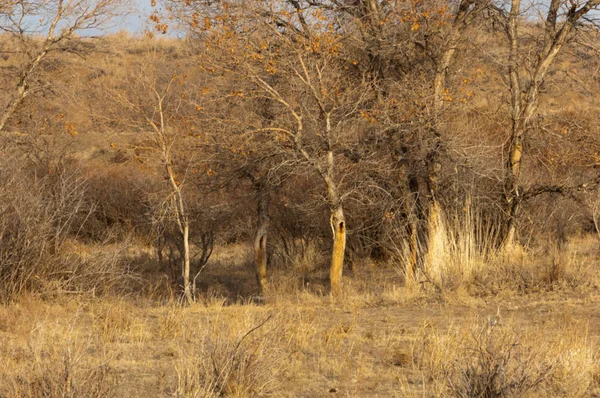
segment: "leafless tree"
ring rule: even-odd
[[[193,301],[194,293],[192,289],[190,242],[190,213],[184,192],[186,185],[186,170],[176,170],[176,157],[175,153],[184,133],[179,122],[185,114],[187,108],[192,107],[192,100],[186,96],[183,88],[185,79],[176,68],[168,69],[157,57],[153,57],[150,62],[140,65],[138,70],[133,72],[122,90],[114,92],[113,98],[121,108],[120,118],[123,124],[144,132],[151,144],[149,148],[150,152],[159,155],[157,159],[169,188],[168,196],[164,201],[165,216],[169,222],[174,222],[178,231],[178,241],[181,246],[181,273],[184,297],[189,304]],[[205,251],[209,256],[213,246],[209,243]],[[127,113],[122,111],[127,111],[132,116],[127,121]]]
[[[511,121],[511,134],[506,163],[505,189],[507,212],[507,222],[504,246],[512,246],[516,244],[517,232],[517,221],[524,198],[527,196],[521,183],[522,175],[522,162],[524,151],[524,143],[539,107],[541,91],[549,70],[564,47],[570,43],[579,28],[587,23],[586,16],[600,5],[599,0],[590,0],[585,2],[556,0],[551,1],[542,19],[543,29],[539,30],[540,39],[536,57],[527,57],[522,45],[523,39],[524,10],[521,0],[512,0],[507,12],[498,6],[497,10],[504,24],[509,49],[508,53],[507,72],[510,87]],[[527,73],[523,73],[524,67]]]
[[[3,9],[0,15],[0,31],[10,35],[18,41],[23,58],[23,62],[18,67],[17,75],[10,90],[10,95],[0,114],[0,131],[4,130],[7,124],[24,100],[34,92],[43,89],[44,85],[37,82],[36,77],[44,59],[50,54],[62,51],[72,51],[76,52],[84,49],[78,48],[76,35],[87,32],[92,32],[110,25],[121,12],[125,1],[120,0],[9,0],[3,4]],[[43,39],[38,39],[36,35],[43,35]]]

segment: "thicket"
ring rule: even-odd
[[[342,267],[369,261],[398,267],[408,283],[441,290],[476,281],[490,287],[502,281],[529,286],[564,278],[575,281],[582,267],[561,263],[558,254],[534,276],[521,268],[522,251],[563,247],[570,237],[597,231],[600,136],[598,130],[597,28],[583,18],[597,3],[570,4],[554,0],[538,22],[515,2],[508,8],[491,2],[463,0],[454,4],[431,1],[399,2],[309,2],[281,1],[269,8],[262,2],[169,2],[170,20],[157,12],[151,17],[158,30],[137,38],[123,32],[98,38],[66,36],[56,43],[15,30],[10,8],[0,10],[2,107],[0,187],[0,293],[5,301],[22,292],[74,292],[133,291],[162,273],[175,285],[185,287],[187,300],[194,300],[197,283],[215,245],[251,242],[259,289],[266,294],[271,266],[297,271],[331,267],[331,289],[339,294]],[[173,20],[186,37],[178,39],[159,34],[172,28],[163,22]],[[54,46],[32,70],[32,59],[50,43]],[[32,15],[53,11],[49,9],[31,9]],[[28,94],[21,96],[24,77]]]

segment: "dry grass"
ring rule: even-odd
[[[172,395],[179,397],[207,397],[230,396],[234,397],[265,396],[278,390],[279,386],[277,382],[280,376],[284,362],[281,350],[283,344],[278,340],[284,335],[278,332],[278,324],[270,325],[271,315],[259,320],[255,314],[249,313],[233,318],[222,312],[215,316],[208,326],[194,335],[183,345],[179,345],[178,360],[175,365],[177,376],[176,387]]]
[[[358,265],[345,276],[343,296],[334,302],[327,293],[327,272],[318,270],[294,277],[286,269],[272,271],[272,290],[261,305],[253,304],[254,278],[244,247],[220,248],[202,276],[207,287],[196,305],[181,307],[175,294],[159,294],[162,284],[153,287],[151,297],[125,296],[56,295],[51,297],[22,295],[14,302],[0,307],[0,361],[8,365],[0,368],[0,397],[80,397],[97,396],[234,397],[415,396],[510,397],[547,396],[586,397],[600,394],[600,298],[594,285],[598,280],[596,240],[573,240],[567,251],[523,252],[509,256],[488,256],[476,266],[445,270],[441,294],[431,294],[430,289],[409,288],[394,270],[371,262]],[[447,246],[458,263],[461,244]]]
[[[550,239],[541,239],[537,246],[524,247],[519,245],[509,248],[499,248],[498,232],[488,226],[492,224],[478,216],[468,200],[462,212],[451,217],[439,216],[433,225],[430,248],[425,257],[423,267],[418,271],[414,281],[407,280],[405,284],[408,288],[420,285],[426,289],[441,294],[464,292],[470,296],[494,296],[500,294],[527,294],[548,291],[563,291],[568,293],[587,291],[597,291],[600,287],[599,275],[595,261],[590,258],[596,255],[597,239],[591,235],[583,237],[573,237],[565,248],[561,249]],[[404,271],[410,255],[406,244],[395,266],[401,275],[405,276]]]
[[[287,299],[261,306],[250,304],[224,305],[222,301],[184,307],[169,305],[156,307],[148,302],[103,299],[91,301],[75,299],[46,302],[30,297],[0,308],[0,360],[8,365],[0,369],[0,397],[82,396],[261,397],[328,396],[335,393],[339,396],[477,396],[490,397],[513,396],[593,396],[600,393],[598,297],[593,295],[581,300],[559,300],[547,293],[533,300],[514,297],[509,301],[435,304],[421,296],[400,297],[404,290],[386,290],[379,301],[365,299],[360,289],[348,291],[342,302],[334,303],[326,296],[315,296],[305,291]]]
[[[317,181],[308,175],[296,186],[294,177],[270,193],[274,196],[298,198],[299,225],[273,213],[273,230],[289,221],[293,233],[272,245],[271,289],[258,306],[249,247],[242,244],[218,248],[199,279],[196,304],[181,308],[176,283],[160,273],[151,249],[132,254],[131,229],[152,245],[148,211],[162,181],[144,148],[135,117],[105,94],[122,90],[130,75],[157,56],[206,95],[229,98],[232,89],[253,92],[236,80],[228,84],[198,68],[197,51],[184,40],[136,38],[122,32],[88,43],[97,50],[86,58],[72,57],[70,52],[54,53],[39,73],[39,82],[50,81],[57,95],[34,96],[15,118],[0,169],[9,171],[0,176],[0,367],[0,397],[170,397],[459,396],[464,397],[541,396],[599,396],[600,282],[598,243],[590,238],[573,239],[563,251],[539,239],[534,247],[499,253],[496,233],[475,209],[487,207],[467,201],[459,213],[433,219],[428,253],[416,280],[407,280],[403,236],[391,243],[398,255],[393,265],[357,258],[345,277],[343,295],[334,301],[329,296],[326,249],[320,240],[301,239],[302,223],[315,224],[315,236],[329,236],[316,222],[320,210],[311,203]],[[467,51],[467,66],[458,58],[455,77],[448,76],[449,89],[460,80],[476,93],[472,101],[445,105],[444,120],[437,120],[453,165],[469,165],[448,180],[468,191],[472,172],[477,176],[473,192],[483,192],[503,206],[502,184],[498,185],[509,119],[497,87],[503,87],[490,61]],[[523,184],[563,181],[569,185],[593,178],[590,165],[598,165],[596,97],[571,88],[572,79],[553,79],[531,132]],[[355,168],[346,168],[346,183],[359,196],[365,181],[380,179],[394,199],[407,199],[387,188],[407,179],[399,166],[386,160],[394,149],[387,141],[355,139],[364,133],[361,126],[355,135],[338,141],[353,155],[354,140],[370,154]],[[231,193],[219,191],[224,206],[234,212],[222,226],[227,242],[245,240],[251,228],[247,207],[234,204],[249,193],[242,184]],[[560,207],[550,198],[541,198],[523,209],[522,222],[532,216],[536,240],[549,230],[550,207]],[[593,80],[590,54],[570,54],[551,73]],[[207,130],[206,143],[217,137],[237,136],[223,124],[196,117],[197,105],[191,116],[181,112],[184,130]],[[0,34],[0,45],[6,50],[0,61],[6,72],[0,80],[13,84],[21,62],[17,42]],[[413,109],[414,90],[426,69],[414,69],[417,84],[398,88],[399,108]],[[401,163],[419,161],[418,147],[428,145],[417,128],[393,135],[419,143]],[[197,158],[213,159],[213,149],[231,145],[219,139],[212,145],[189,145]],[[220,163],[232,163],[213,177],[229,179],[239,156],[216,150]],[[248,108],[230,103],[237,110],[226,117],[254,123],[255,103]],[[349,221],[372,209],[360,201],[347,200]],[[481,35],[475,39],[495,57],[501,56],[496,38]],[[222,182],[202,183],[203,170],[188,179],[204,195]],[[572,205],[559,211],[565,218],[589,213]],[[379,215],[378,196],[365,196]],[[404,217],[400,217],[394,236],[404,234]],[[420,110],[405,123],[420,126]],[[459,199],[447,186],[440,193]],[[589,204],[595,222],[599,206]],[[190,134],[183,146],[199,138]],[[284,120],[275,108],[272,118]],[[366,158],[377,160],[373,170]],[[228,113],[229,104],[215,114]],[[484,76],[471,75],[482,67]],[[187,120],[203,121],[196,127]]]
[[[99,348],[96,333],[88,333],[77,320],[82,314],[78,311],[69,319],[54,319],[48,316],[43,319],[37,319],[29,325],[29,332],[25,335],[9,337],[0,348],[4,365],[0,385],[0,396],[17,397],[103,397],[116,396],[118,381],[109,365],[111,353]],[[20,323],[13,326],[25,326]]]
[[[430,327],[424,327],[415,342],[412,352],[413,365],[429,380],[433,390],[442,395],[462,397],[498,397],[553,396],[579,397],[589,395],[598,375],[598,349],[589,343],[586,325],[553,325],[551,333],[522,326],[510,321],[504,323],[500,316],[493,316],[482,322],[452,327],[445,331],[434,330]]]

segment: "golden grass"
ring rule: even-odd
[[[459,326],[455,325],[444,331],[434,330],[430,327],[424,327],[415,341],[411,354],[414,368],[422,372],[423,377],[429,379],[433,390],[442,395],[465,397],[561,396],[579,397],[588,395],[595,386],[600,369],[598,365],[598,348],[589,342],[586,324],[553,325],[547,330],[525,327],[510,320],[505,322],[498,316],[491,316],[487,320]]]
[[[448,265],[440,282],[443,291],[432,294],[432,289],[406,286],[403,277],[384,265],[366,262],[345,275],[343,296],[334,300],[328,295],[326,270],[314,270],[308,277],[280,269],[271,271],[271,292],[260,305],[255,304],[253,271],[241,247],[235,246],[230,257],[224,248],[203,275],[207,286],[217,286],[200,294],[198,303],[183,307],[161,281],[148,290],[153,294],[133,297],[75,295],[37,296],[23,294],[12,303],[0,307],[0,376],[0,397],[161,397],[293,397],[348,396],[352,397],[507,396],[542,396],[585,397],[600,393],[600,298],[598,294],[597,241],[587,238],[572,241],[567,250],[523,251],[518,255],[487,255],[475,266],[461,266],[465,252],[482,253],[459,242],[446,245]],[[227,284],[232,278],[245,286],[233,287]]]
[[[346,304],[334,303],[326,296],[316,296],[305,292],[289,299],[260,306],[249,304],[224,305],[222,301],[182,307],[176,305],[154,306],[151,302],[103,299],[87,301],[80,298],[47,302],[26,296],[17,303],[0,308],[0,361],[7,365],[0,368],[0,397],[150,396],[203,397],[221,396],[244,397],[271,396],[284,397],[337,395],[346,396],[472,396],[484,390],[503,394],[482,396],[589,396],[600,391],[598,297],[590,296],[584,300],[552,300],[550,292],[534,301],[515,296],[509,301],[436,304],[415,296],[400,301],[401,290],[387,290],[379,302],[360,298],[364,293],[359,289],[345,293]]]
[[[461,213],[452,215],[438,214],[430,226],[433,232],[430,237],[430,243],[421,268],[417,270],[414,281],[406,280],[404,285],[411,295],[423,294],[423,290],[442,295],[461,293],[473,297],[503,294],[527,294],[548,291],[563,291],[567,293],[591,291],[597,291],[600,287],[599,273],[594,258],[597,254],[597,240],[594,236],[572,237],[565,249],[558,249],[554,241],[541,239],[537,246],[526,248],[520,245],[508,248],[499,246],[498,231],[489,227],[490,223],[480,218],[468,200]],[[407,245],[401,248],[401,254],[394,265],[400,274],[406,279],[405,270],[410,256]]]

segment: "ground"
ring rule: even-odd
[[[576,289],[560,288],[529,293],[504,292],[478,297],[459,291],[438,294],[404,287],[392,269],[354,270],[345,278],[345,296],[335,301],[310,283],[289,283],[289,273],[274,273],[276,293],[260,302],[251,296],[255,283],[248,263],[217,253],[215,260],[221,267],[207,268],[206,278],[218,286],[202,295],[198,303],[185,308],[177,303],[136,297],[51,297],[26,296],[0,308],[0,359],[5,365],[0,372],[0,396],[113,396],[118,397],[193,396],[354,397],[437,396],[600,396],[600,293],[597,288]],[[235,286],[238,296],[225,297]],[[501,395],[484,395],[495,391]],[[227,274],[233,282],[227,285]]]

